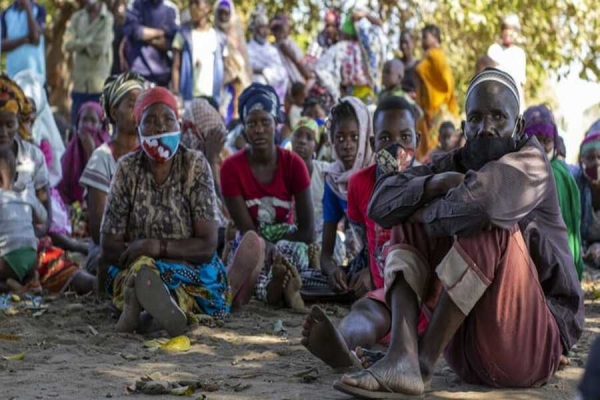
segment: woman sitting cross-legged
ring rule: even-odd
[[[148,320],[143,310],[152,317],[173,337],[186,331],[188,319],[201,312],[220,319],[230,312],[231,296],[228,278],[224,266],[216,255],[217,239],[217,223],[215,219],[215,190],[211,171],[207,161],[202,154],[179,145],[181,134],[178,120],[176,99],[164,88],[157,87],[142,93],[136,101],[134,113],[142,149],[125,156],[119,161],[109,194],[101,228],[101,242],[104,259],[110,264],[107,290],[112,294],[114,305],[123,311],[117,325],[117,330],[122,332],[143,331]]]
[[[311,200],[310,179],[306,166],[299,156],[275,145],[275,126],[279,119],[280,107],[277,95],[272,87],[255,83],[243,92],[239,101],[239,113],[244,125],[244,134],[249,145],[224,161],[221,171],[221,187],[226,206],[239,232],[237,240],[244,234],[242,241],[235,240],[233,245],[234,263],[239,259],[256,261],[257,248],[265,247],[265,259],[260,258],[255,266],[263,270],[257,280],[254,275],[245,283],[246,289],[242,303],[249,301],[248,288],[255,289],[257,299],[273,304],[283,303],[293,309],[304,310],[304,304],[299,293],[300,287],[316,284],[327,285],[326,280],[318,270],[310,268],[308,249],[314,238],[314,214]],[[258,240],[254,231],[263,239]],[[232,279],[236,275],[229,272]]]

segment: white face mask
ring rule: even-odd
[[[546,153],[547,158],[550,162],[551,161],[554,159],[554,150],[551,151]]]

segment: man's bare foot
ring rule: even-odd
[[[283,296],[283,291],[286,281],[287,269],[283,261],[283,256],[280,254],[276,254],[272,267],[272,278],[268,285],[267,290],[267,303],[274,305],[278,305],[281,303]]]
[[[135,276],[130,276],[125,285],[124,297],[125,301],[124,307],[116,326],[116,331],[130,333],[136,331],[139,325],[140,315],[142,311],[142,307],[137,298],[135,290]]]
[[[367,369],[380,360],[384,357],[386,353],[381,351],[377,351],[365,349],[359,346],[355,349],[355,353],[361,364],[364,369]]]
[[[389,392],[390,390],[396,393],[408,395],[422,395],[424,392],[424,385],[419,367],[419,363],[417,355],[412,356],[406,356],[401,359],[393,359],[388,353],[386,356],[367,370],[352,374],[343,375],[341,381],[343,385],[372,392]]]
[[[305,313],[307,310],[303,300],[300,294],[300,290],[302,286],[302,280],[296,268],[285,259],[282,260],[286,268],[286,277],[284,281],[284,287],[283,291],[284,303],[293,310]]]
[[[313,306],[310,312],[304,319],[302,326],[303,327],[301,343],[314,355],[333,368],[344,368],[353,366],[358,363],[349,350],[345,341],[337,329],[319,306]]]

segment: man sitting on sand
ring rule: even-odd
[[[380,225],[392,229],[391,245],[388,249],[384,273],[386,301],[391,310],[391,343],[386,355],[365,371],[344,376],[335,386],[338,390],[363,398],[398,398],[402,395],[422,395],[442,351],[451,368],[466,382],[497,387],[533,387],[543,385],[554,375],[566,354],[583,333],[583,298],[568,245],[566,228],[562,219],[551,168],[537,139],[524,137],[517,85],[509,75],[496,69],[486,69],[472,79],[466,94],[466,146],[434,160],[431,164],[407,169],[403,173],[387,175],[378,182],[369,206],[369,215]],[[429,303],[433,297],[436,301],[429,327],[421,338],[416,334],[420,307]]]

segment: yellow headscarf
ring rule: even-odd
[[[18,116],[19,120],[19,133],[22,138],[28,141],[32,140],[31,134],[24,126],[23,122],[27,120],[33,109],[31,102],[24,94],[21,88],[11,79],[5,74],[0,74],[0,110],[12,113]]]

